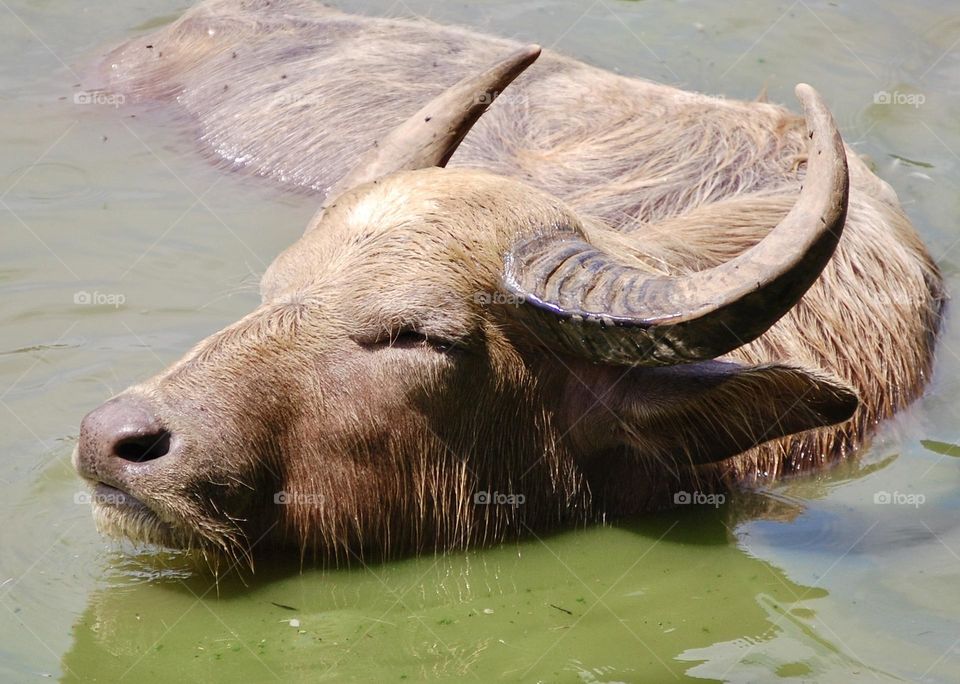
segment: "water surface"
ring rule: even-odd
[[[489,681],[913,681],[960,682],[960,424],[955,407],[960,391],[958,332],[948,323],[927,396],[884,427],[859,462],[712,507],[536,538],[490,550],[341,570],[304,570],[286,563],[266,564],[246,586],[232,572],[215,584],[176,555],[136,552],[98,537],[69,461],[82,415],[108,396],[168,365],[194,343],[255,306],[257,277],[277,253],[296,238],[316,207],[311,200],[210,169],[181,131],[145,124],[109,106],[74,103],[79,64],[103,46],[172,19],[186,4],[167,0],[88,4],[8,0],[0,2],[0,372],[0,681],[367,681],[458,679]],[[844,135],[895,188],[955,291],[960,237],[960,11],[950,2],[712,2],[653,0],[430,2],[415,0],[340,0],[343,9],[381,15],[421,15],[550,46],[605,68],[728,97],[752,98],[765,88],[771,100],[790,103],[795,82],[812,82],[831,103]]]

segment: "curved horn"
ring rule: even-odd
[[[395,129],[362,157],[353,169],[330,189],[327,196],[332,199],[353,187],[401,170],[410,170],[436,166],[444,167],[465,136],[502,90],[538,58],[541,52],[540,45],[530,45],[516,51],[478,75],[461,80],[436,97]]]
[[[795,90],[804,108],[809,138],[807,172],[798,200],[781,222],[755,246],[717,267],[676,277],[654,276],[618,262],[614,256],[601,252],[585,241],[581,232],[559,227],[548,239],[541,236],[515,246],[505,258],[503,285],[525,303],[516,314],[537,319],[528,326],[542,342],[595,362],[628,365],[671,365],[716,358],[759,337],[801,299],[831,258],[844,227],[849,185],[845,147],[827,106],[813,88],[802,83]],[[603,304],[590,308],[584,303],[588,300]]]

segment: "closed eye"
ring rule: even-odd
[[[391,333],[384,333],[375,340],[364,345],[368,347],[384,347],[406,349],[426,348],[445,353],[455,351],[458,346],[457,342],[444,338],[428,334],[413,328],[405,328]]]
[[[417,330],[401,330],[389,336],[388,345],[392,347],[399,347],[420,345],[429,344],[429,339],[427,335]]]
[[[389,346],[394,347],[430,347],[438,351],[446,352],[452,350],[456,345],[454,342],[440,337],[432,336],[418,330],[406,329],[400,331],[393,336]]]

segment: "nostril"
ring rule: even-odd
[[[171,436],[169,432],[162,430],[155,433],[130,437],[122,439],[115,444],[113,450],[115,455],[126,460],[139,463],[157,459],[167,454],[170,449]]]

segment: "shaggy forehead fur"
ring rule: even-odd
[[[662,507],[673,490],[730,487],[815,467],[855,451],[879,421],[918,396],[929,374],[944,295],[940,276],[891,189],[849,150],[850,196],[846,227],[835,256],[801,302],[759,339],[733,352],[727,360],[754,365],[789,363],[813,378],[837,378],[858,391],[861,404],[849,422],[776,439],[715,465],[674,464],[665,472],[655,435],[637,435],[631,449],[607,453],[602,463],[581,459],[574,432],[567,436],[551,397],[579,384],[590,390],[571,411],[586,422],[604,426],[604,412],[589,395],[617,379],[642,381],[641,372],[593,367],[559,358],[510,332],[508,323],[478,304],[477,294],[497,291],[503,255],[514,239],[558,220],[579,225],[594,245],[652,273],[675,274],[704,269],[728,260],[757,243],[793,206],[806,171],[803,121],[781,106],[710,98],[602,71],[548,51],[484,115],[450,162],[450,168],[400,174],[350,192],[315,218],[302,239],[279,256],[262,279],[264,306],[248,320],[206,341],[176,367],[140,390],[156,398],[170,393],[169,378],[179,376],[177,388],[210,397],[227,412],[250,401],[244,387],[267,384],[261,364],[243,365],[228,350],[276,347],[278,312],[295,308],[296,343],[282,345],[286,365],[299,371],[352,340],[365,343],[408,326],[467,345],[483,341],[482,361],[457,371],[443,358],[408,383],[395,380],[405,362],[388,355],[375,367],[345,356],[308,389],[287,378],[278,393],[320,397],[306,402],[312,416],[288,435],[277,429],[277,485],[343,494],[320,510],[284,509],[287,534],[325,547],[434,545],[442,547],[499,538],[522,525],[536,526]],[[101,70],[109,88],[136,100],[167,102],[195,128],[201,149],[218,163],[322,196],[366,150],[433,96],[516,47],[515,43],[431,23],[352,17],[307,0],[261,1],[213,0],[193,8],[172,25],[114,49]],[[528,497],[524,510],[463,504],[478,483],[512,487],[522,472]],[[691,404],[704,425],[723,412],[749,411],[742,394]],[[339,403],[335,419],[328,405],[346,386],[370,399],[364,404]],[[260,410],[256,422],[289,424],[298,410],[281,401],[283,417]],[[236,386],[226,386],[197,361],[216,357]]]

